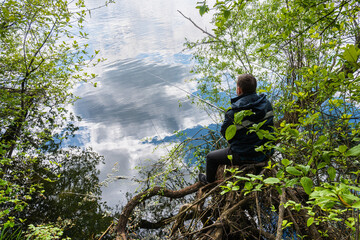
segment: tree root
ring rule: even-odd
[[[139,221],[138,227],[146,229],[162,229],[166,226],[171,226],[166,239],[222,240],[241,239],[254,240],[269,239],[274,240],[283,239],[284,234],[302,236],[303,239],[342,239],[341,233],[335,231],[323,224],[307,226],[308,215],[306,210],[302,207],[298,212],[290,207],[285,208],[285,204],[289,199],[306,207],[308,195],[300,188],[284,188],[280,190],[271,185],[262,188],[262,191],[256,191],[248,192],[242,191],[243,182],[239,182],[240,191],[230,191],[225,194],[221,194],[221,186],[225,186],[227,181],[235,181],[234,177],[229,175],[225,166],[220,166],[217,173],[217,181],[210,184],[204,185],[199,182],[177,191],[173,191],[162,187],[155,187],[137,195],[130,200],[123,210],[116,228],[117,240],[127,240],[127,226],[128,220],[134,208],[142,202],[154,196],[166,197],[171,199],[182,198],[196,192],[195,199],[179,207],[179,211],[173,216],[162,219],[154,223],[144,220]],[[276,177],[276,171],[263,169],[264,163],[242,166],[240,175],[245,176],[250,173],[255,174],[263,173],[264,177]],[[283,226],[283,220],[292,223],[288,226]],[[327,233],[327,237],[320,235],[319,230]]]
[[[157,186],[153,188],[143,192],[137,195],[130,200],[124,208],[121,215],[120,215],[118,223],[115,228],[117,235],[117,240],[127,240],[126,230],[126,226],[129,218],[132,212],[136,206],[145,200],[157,195],[172,198],[180,198],[195,192],[203,185],[199,182],[194,184],[178,191],[174,191]]]

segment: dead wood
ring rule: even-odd
[[[146,229],[168,228],[169,232],[166,239],[207,240],[224,240],[239,239],[256,240],[269,239],[274,240],[283,239],[283,236],[298,235],[306,239],[343,239],[341,235],[323,224],[307,226],[308,215],[306,209],[302,208],[298,211],[290,207],[285,208],[285,203],[290,200],[306,206],[309,198],[302,188],[286,188],[278,189],[273,185],[263,186],[260,191],[244,191],[244,181],[238,181],[239,191],[232,190],[224,194],[220,194],[222,190],[221,186],[226,186],[228,181],[236,182],[236,178],[229,173],[226,166],[219,166],[217,173],[217,181],[210,184],[204,185],[199,182],[185,188],[175,191],[159,187],[152,188],[137,195],[130,200],[123,210],[116,228],[117,240],[127,240],[127,228],[128,220],[137,205],[154,196],[166,197],[171,199],[180,198],[196,192],[195,198],[183,205],[179,209],[173,216],[159,220],[153,223],[146,220],[140,220],[136,227]],[[247,176],[246,174],[262,174],[264,179],[268,177],[275,177],[277,173],[274,169],[264,169],[265,163],[240,166],[231,166],[242,171],[238,175]],[[283,223],[284,219],[293,224],[285,229]],[[328,237],[321,236],[318,230],[327,231]]]
[[[197,191],[202,185],[199,181],[197,183],[177,191],[174,191],[157,186],[152,188],[137,195],[130,200],[124,208],[119,218],[118,224],[115,228],[117,235],[117,240],[123,240],[127,239],[126,230],[126,226],[129,218],[132,212],[136,206],[145,200],[157,195],[160,195],[165,197],[174,198],[180,198],[193,193]]]

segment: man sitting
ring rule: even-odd
[[[223,149],[212,151],[206,156],[206,175],[199,173],[199,180],[203,183],[210,183],[215,181],[216,172],[219,165],[239,165],[262,162],[268,158],[267,154],[260,152],[256,152],[254,149],[266,143],[268,140],[264,138],[260,140],[255,132],[248,133],[248,129],[252,124],[249,125],[249,126],[238,128],[234,137],[227,141],[230,143],[230,147]],[[244,118],[243,121],[249,121],[252,123],[259,123],[266,120],[261,129],[273,131],[273,122],[272,105],[267,99],[265,94],[258,95],[256,92],[257,84],[255,77],[250,74],[243,74],[238,76],[236,89],[237,97],[232,99],[231,100],[231,109],[226,112],[224,121],[221,127],[221,134],[225,137],[226,130],[229,126],[234,124],[234,117],[235,113],[245,110],[251,110],[254,114],[251,115]],[[231,155],[230,159],[227,155]]]

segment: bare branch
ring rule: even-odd
[[[190,21],[193,25],[204,33],[211,37],[212,38],[218,39],[218,38],[202,28],[197,25],[191,18],[187,17],[179,10],[177,10],[183,17]]]

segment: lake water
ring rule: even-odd
[[[193,40],[202,38],[203,33],[176,11],[179,10],[203,28],[210,28],[208,18],[200,17],[196,5],[196,1],[190,0],[138,0],[134,1],[124,0],[117,0],[116,3],[92,12],[86,26],[90,39],[90,47],[101,51],[100,56],[108,60],[91,70],[99,75],[97,88],[83,84],[76,89],[76,94],[82,98],[74,106],[75,113],[83,118],[77,140],[83,146],[90,146],[96,151],[105,157],[105,164],[100,165],[101,175],[101,180],[105,181],[109,176],[123,176],[129,179],[112,181],[102,188],[103,192],[102,196],[109,206],[125,203],[125,192],[133,192],[138,185],[130,179],[137,174],[133,168],[147,159],[156,160],[162,152],[153,152],[154,145],[143,142],[145,138],[157,137],[161,139],[172,134],[177,130],[182,130],[209,123],[206,113],[189,104],[186,97],[186,93],[180,90],[176,86],[189,91],[194,91],[194,86],[184,81],[192,77],[189,73],[191,66],[191,53],[183,51],[185,38]],[[91,8],[99,5],[99,0],[88,0],[87,5]],[[179,101],[183,103],[179,109]]]

